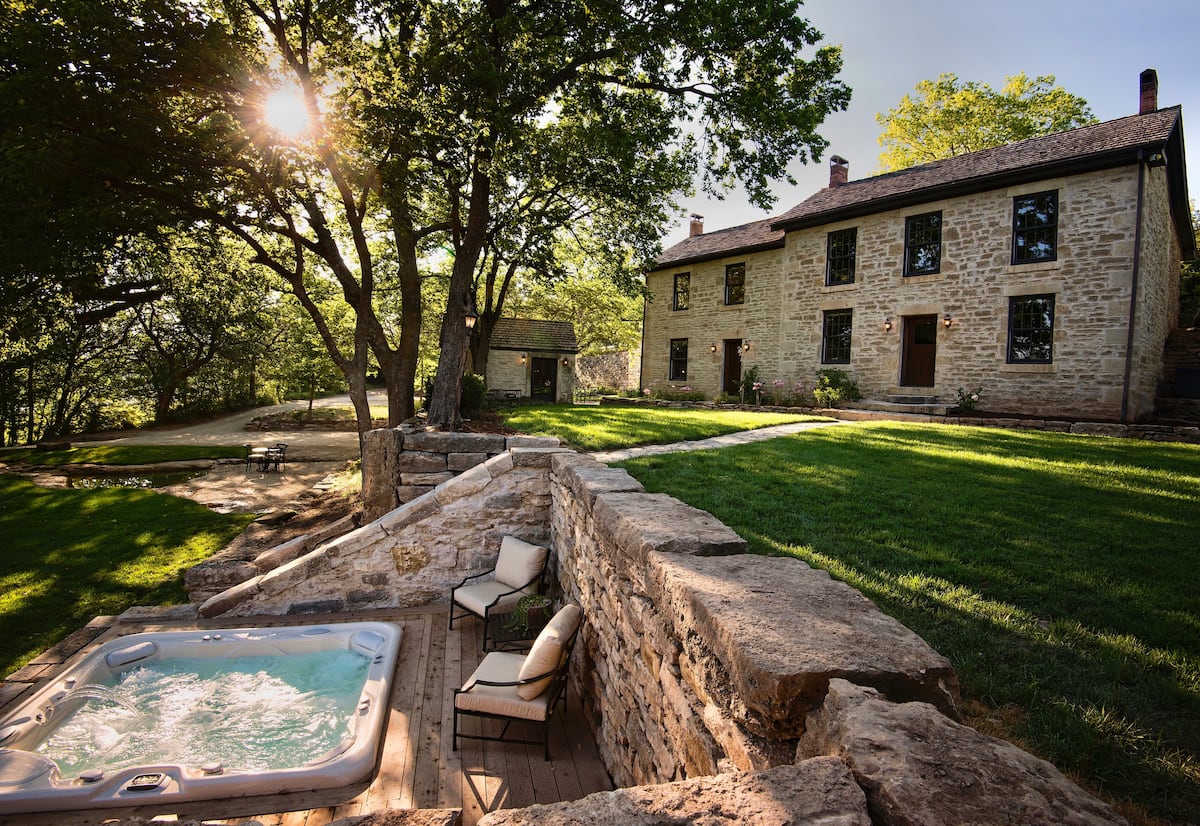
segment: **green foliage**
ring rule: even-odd
[[[116,615],[134,605],[185,603],[183,571],[218,551],[254,520],[253,514],[221,515],[190,501],[146,490],[121,488],[64,490],[41,488],[10,474],[0,474],[0,535],[4,536],[5,552],[0,560],[0,674],[6,674],[99,615]]]
[[[828,421],[820,417],[743,411],[609,406],[530,405],[506,411],[503,415],[507,425],[523,433],[558,437],[579,449],[587,451],[606,450],[648,444],[660,444],[707,438],[739,431],[801,421]]]
[[[1178,325],[1183,328],[1192,328],[1200,326],[1200,259],[1183,262],[1180,284],[1180,310],[1178,320]],[[1200,212],[1192,212],[1192,222],[1198,244],[1200,244]]]
[[[1040,76],[1030,79],[1023,73],[1008,77],[1000,91],[993,90],[988,84],[961,80],[954,74],[948,73],[916,84],[916,96],[905,95],[896,107],[875,117],[884,130],[878,139],[883,149],[879,158],[879,172],[892,172],[937,160],[1066,130],[1094,122],[1095,118],[1085,100],[1055,85],[1055,76]]]
[[[245,453],[243,446],[178,445],[174,446],[152,445],[85,445],[60,450],[21,448],[0,449],[0,461],[33,465],[59,466],[73,464],[133,465],[201,459],[243,458]]]
[[[486,396],[486,385],[483,377],[477,374],[468,372],[463,376],[461,388],[460,410],[465,415],[477,412],[483,407]]]
[[[979,721],[1007,721],[1004,734],[1115,799],[1133,801],[1155,817],[1188,823],[1200,809],[1195,757],[1200,751],[1200,606],[1192,583],[1200,552],[1194,538],[1195,513],[1200,512],[1200,446],[977,428],[872,423],[848,424],[719,451],[643,458],[621,463],[652,492],[665,492],[712,513],[748,540],[754,553],[793,555],[854,586],[949,658]]]
[[[761,390],[761,382],[757,365],[755,365],[743,370],[740,384],[741,386],[741,400],[745,403],[751,404],[756,403],[756,398]]]
[[[818,407],[836,408],[842,400],[857,400],[861,398],[861,393],[857,385],[846,372],[839,369],[829,369],[817,370],[817,381],[813,389],[812,394]]]
[[[651,398],[669,401],[703,401],[705,397],[704,393],[685,385],[679,386],[655,382],[643,390],[643,396]]]

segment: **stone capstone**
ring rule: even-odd
[[[810,824],[824,826],[872,826],[863,792],[854,782],[845,765],[836,760],[818,758],[794,765],[782,766],[767,771],[725,774],[660,785],[634,787],[593,794],[576,801],[494,811],[477,821],[482,826],[663,826],[741,824],[748,826],[779,826],[783,824]]]
[[[412,433],[405,436],[404,445],[406,450],[426,451],[444,454],[455,453],[479,453],[497,454],[506,450],[505,437],[497,434],[447,433],[434,431]]]
[[[839,757],[848,765],[859,785],[865,790],[874,819],[881,826],[936,826],[954,824],[995,824],[1105,826],[1128,823],[1104,803],[1083,790],[1048,763],[1011,745],[950,720],[928,703],[890,703],[878,691],[833,678],[823,705],[810,713],[806,732],[797,745],[798,760],[819,755]]]
[[[920,700],[936,704],[944,713],[957,716],[958,689],[956,675],[949,662],[912,631],[885,614],[859,592],[794,558],[747,556],[711,558],[655,553],[650,557],[650,587],[660,609],[670,613],[698,687],[756,735],[780,740],[803,734],[805,713],[821,704],[831,679],[839,677],[879,688],[895,701]]]
[[[631,563],[641,566],[651,552],[705,556],[743,554],[747,551],[746,542],[712,515],[692,507],[666,494],[626,493],[607,493],[596,496],[594,507],[594,516],[600,537],[622,552]]]
[[[553,457],[552,466],[556,475],[589,510],[593,507],[596,497],[605,493],[643,493],[645,488],[624,469],[611,467],[591,458],[572,453]]]

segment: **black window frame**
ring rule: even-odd
[[[849,364],[851,360],[851,352],[853,321],[853,308],[844,308],[833,310],[825,310],[822,315],[821,358],[821,364]],[[844,318],[844,323],[837,323]],[[839,339],[844,341],[835,341],[835,337]]]
[[[1006,350],[1006,361],[1010,364],[1053,364],[1053,342],[1056,314],[1056,296],[1053,292],[1009,297],[1008,328]],[[1049,300],[1049,324],[1032,324],[1035,313],[1027,308],[1021,308],[1021,303]],[[1018,335],[1026,352],[1025,357],[1018,357]],[[1044,355],[1028,355],[1036,346]],[[1044,320],[1046,316],[1044,311],[1038,311],[1035,316]],[[1043,340],[1036,342],[1030,341],[1035,337]]]
[[[688,338],[684,338],[670,339],[669,350],[668,381],[687,381]],[[682,349],[681,356],[676,350]]]
[[[1013,196],[1013,223],[1011,261],[1012,265],[1032,264],[1056,261],[1058,256],[1058,239],[1057,235],[1059,210],[1058,189]],[[1041,249],[1040,244],[1049,236],[1051,252],[1047,255],[1032,256],[1019,253],[1033,249]],[[1028,215],[1038,216],[1044,213],[1050,214],[1051,220],[1045,221],[1030,221]],[[1038,211],[1037,199],[1045,199],[1050,208]],[[1027,213],[1022,211],[1025,205],[1029,205],[1033,212]]]
[[[744,262],[740,263],[727,265],[725,269],[725,279],[724,302],[726,306],[733,306],[745,304],[746,267]]]
[[[827,236],[827,247],[826,286],[839,286],[856,283],[856,271],[857,226],[845,229],[829,232]]]
[[[673,288],[672,311],[688,310],[690,306],[690,272],[683,272],[674,274],[673,281]],[[684,282],[681,290],[681,279]]]
[[[904,272],[905,277],[936,274],[940,273],[942,250],[942,237],[943,215],[942,210],[905,217]],[[914,258],[923,252],[933,255],[933,264],[924,268],[914,267]]]

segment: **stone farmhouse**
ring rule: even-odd
[[[1187,190],[1181,108],[1157,108],[1157,73],[1149,69],[1141,74],[1140,109],[1135,115],[850,182],[846,159],[831,157],[829,186],[778,217],[709,233],[694,215],[690,237],[665,251],[647,275],[641,386],[687,386],[710,396],[736,395],[743,371],[753,366],[768,387],[777,380],[811,389],[818,370],[833,368],[847,372],[867,399],[912,404],[956,404],[959,389],[981,389],[981,409],[1014,414],[1136,422],[1151,417],[1163,371],[1164,344],[1178,317],[1180,263],[1196,254]]]

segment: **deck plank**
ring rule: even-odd
[[[437,761],[439,770],[438,779],[438,793],[436,801],[418,801],[419,806],[434,806],[442,808],[462,808],[462,762],[460,752],[453,750],[453,689],[462,685],[462,657],[460,640],[462,623],[458,628],[447,632],[441,641],[443,649],[442,685],[440,692],[442,700],[442,712],[440,718],[427,734],[425,759]]]

